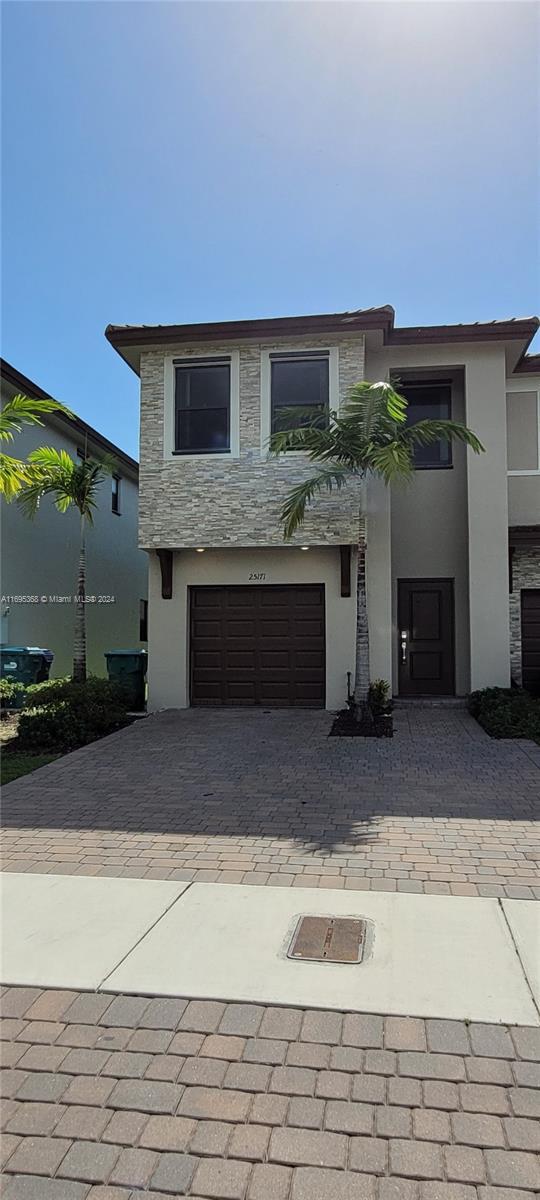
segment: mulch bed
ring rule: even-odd
[[[337,713],[329,734],[330,737],[364,737],[377,738],[393,736],[393,720],[392,713],[375,715],[372,723],[358,721],[351,709],[346,708]]]

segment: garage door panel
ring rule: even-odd
[[[225,659],[225,669],[249,670],[254,671],[256,666],[256,656],[253,650],[248,651],[244,650],[227,649],[224,651]]]
[[[206,638],[214,640],[220,637],[221,631],[221,623],[218,621],[210,621],[197,618],[195,626],[196,634],[197,637],[202,639]]]
[[[194,661],[197,667],[202,670],[210,670],[215,672],[216,668],[219,670],[221,666],[221,653],[213,648],[209,650],[198,648],[194,654]]]
[[[324,707],[325,698],[325,656],[324,585],[279,586],[191,588],[191,704],[293,706]]]
[[[284,608],[288,613],[292,605],[291,598],[291,590],[287,588],[274,587],[270,588],[258,587],[257,592],[259,607],[262,609],[270,608],[274,610],[280,608]]]
[[[324,652],[315,650],[300,650],[296,649],[296,666],[308,670],[314,668],[318,670],[324,669],[325,661]]]
[[[297,685],[297,704],[300,706],[315,706],[317,696],[319,693],[319,684],[315,682],[311,683],[306,681]]]
[[[259,629],[261,638],[278,638],[283,639],[289,637],[289,621],[286,619],[270,619],[266,617],[261,618]]]
[[[296,621],[294,624],[294,635],[298,640],[303,642],[315,638],[323,637],[324,628],[323,623],[318,620],[307,619],[300,622]]]
[[[210,682],[207,683],[201,682],[198,689],[198,704],[205,704],[219,705],[222,703],[221,694],[221,689],[219,684]]]
[[[192,600],[192,609],[200,609],[200,608],[221,610],[223,603],[223,590],[217,588],[204,593],[200,590],[194,590]]]
[[[238,591],[231,588],[222,588],[222,595],[224,595],[224,604],[229,608],[253,608],[253,601],[250,594],[251,588],[238,588]]]

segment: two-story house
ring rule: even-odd
[[[106,675],[105,650],[146,647],[147,603],[147,556],[138,546],[138,463],[79,417],[72,419],[60,413],[45,414],[43,426],[25,426],[14,438],[11,453],[22,460],[36,447],[46,445],[65,450],[74,459],[83,457],[112,460],[115,472],[103,480],[99,490],[93,525],[87,528],[87,659],[89,672]],[[80,518],[73,508],[61,514],[49,496],[44,498],[34,519],[30,521],[15,503],[2,503],[1,644],[44,647],[54,652],[51,676],[67,676],[72,670],[76,587],[79,551]],[[19,393],[35,398],[49,398],[49,394],[4,360],[0,360],[2,402]]]
[[[349,672],[354,673],[356,551],[361,510],[367,538],[367,577],[371,677],[390,679],[394,694],[405,697],[465,695],[471,689],[517,681],[540,690],[540,357],[525,354],[540,322],[533,318],[474,324],[397,328],[391,306],[341,314],[158,327],[109,326],[105,336],[141,380],[140,544],[150,556],[149,669],[151,706],[235,705],[343,707]],[[302,454],[270,457],[267,444],[284,408],[311,406],[322,415],[342,404],[352,384],[362,379],[399,381],[413,419],[435,416],[463,420],[481,437],[486,453],[476,456],[461,446],[434,445],[418,452],[414,482],[387,490],[379,480],[318,498],[291,544],[284,544],[278,511],[290,488],[311,469]]]

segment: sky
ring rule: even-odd
[[[485,320],[535,313],[540,309],[539,213],[539,8],[532,3],[432,2],[178,2],[115,0],[8,0],[2,4],[3,95],[2,100],[2,355],[126,451],[138,454],[138,380],[102,336],[107,323],[177,323],[340,311],[391,303],[399,325]]]

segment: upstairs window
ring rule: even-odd
[[[540,470],[540,391],[524,391],[507,392],[507,461],[510,474],[538,474]]]
[[[327,352],[307,352],[298,354],[276,353],[270,354],[271,432],[299,428],[311,424],[314,416],[322,427],[327,427],[329,418],[329,356]],[[302,408],[311,412],[301,412]],[[299,410],[296,416],[294,409]]]
[[[419,381],[397,384],[397,391],[404,396],[408,403],[407,416],[407,424],[411,425],[423,420],[451,419],[451,381]],[[425,446],[416,446],[413,453],[414,464],[417,469],[437,469],[452,467],[452,444],[444,439]]]
[[[119,475],[112,475],[111,508],[112,512],[118,514],[120,513],[120,485],[121,481]]]
[[[207,359],[178,360],[174,362],[175,380],[175,429],[174,452],[180,455],[229,453],[231,448],[231,363],[228,357]]]

